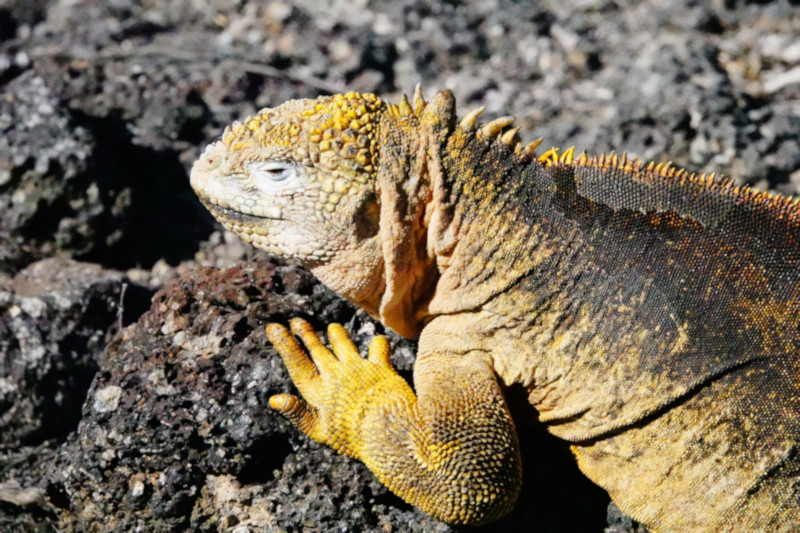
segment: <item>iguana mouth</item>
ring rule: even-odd
[[[280,208],[275,208],[271,209],[263,215],[257,215],[249,213],[245,213],[234,209],[220,206],[206,199],[201,198],[201,203],[212,213],[215,218],[245,223],[255,223],[266,220],[282,220]]]

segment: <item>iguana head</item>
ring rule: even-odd
[[[307,266],[328,262],[338,253],[358,247],[377,232],[377,206],[374,181],[378,162],[377,141],[380,115],[385,105],[373,94],[348,93],[314,100],[294,100],[272,109],[263,109],[256,115],[227,127],[220,140],[209,145],[191,170],[191,184],[203,203],[223,225],[257,247],[276,255],[297,259]]]

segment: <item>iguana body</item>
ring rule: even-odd
[[[404,100],[397,107],[372,96],[353,93],[287,103],[227,129],[221,140],[209,146],[192,170],[192,186],[223,225],[266,251],[298,259],[324,282],[405,336],[420,336],[413,390],[390,369],[385,342],[376,340],[368,361],[360,359],[342,329],[329,330],[334,357],[302,320],[291,326],[312,353],[310,358],[283,327],[267,327],[304,399],[282,394],[269,401],[310,436],[364,462],[395,493],[439,519],[461,523],[484,523],[511,510],[520,486],[521,467],[515,431],[500,386],[521,383],[548,430],[568,442],[583,472],[608,491],[620,508],[655,531],[800,529],[800,205],[789,200],[661,166],[646,166],[613,156],[534,155],[535,142],[523,148],[506,118],[477,127],[478,110],[457,124],[452,94],[444,90],[428,104],[417,94],[414,109]]]

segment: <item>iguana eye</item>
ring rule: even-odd
[[[250,177],[259,188],[264,191],[276,191],[287,187],[293,184],[297,178],[297,170],[295,166],[290,164],[276,161],[257,161],[245,164],[245,169]]]

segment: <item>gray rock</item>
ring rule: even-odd
[[[64,257],[55,257],[34,263],[12,278],[0,279],[0,401],[2,428],[0,439],[6,453],[17,446],[36,446],[50,439],[63,438],[76,429],[87,389],[97,369],[97,362],[107,343],[118,329],[143,312],[150,292],[126,279],[123,274],[91,264],[79,263]]]

